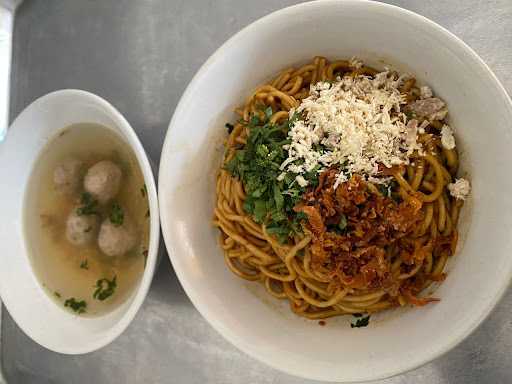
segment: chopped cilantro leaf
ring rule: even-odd
[[[343,214],[341,214],[340,220],[338,224],[338,228],[342,231],[344,231],[346,229],[347,225],[347,219],[345,215]]]
[[[248,126],[249,133],[246,145],[241,149],[236,150],[235,154],[230,161],[225,164],[224,168],[232,175],[239,178],[243,182],[247,195],[244,204],[244,209],[258,223],[265,224],[267,231],[275,236],[283,243],[298,233],[302,232],[300,222],[306,218],[293,210],[293,209],[301,199],[306,189],[295,182],[295,175],[284,174],[278,179],[282,172],[279,167],[286,159],[288,154],[282,145],[289,144],[288,131],[297,118],[296,115],[280,124],[274,124],[269,121],[273,110],[269,107],[264,110],[264,116],[253,115],[248,122],[242,123]],[[304,175],[310,186],[316,186],[319,167]]]
[[[96,289],[93,294],[93,298],[98,300],[103,301],[113,295],[117,286],[116,277],[115,275],[112,280],[105,278],[99,279],[96,284]]]
[[[261,124],[260,119],[258,115],[252,115],[251,119],[250,117],[250,122],[249,124],[253,126],[257,126]]]
[[[393,198],[394,191],[396,191],[398,187],[397,181],[393,180],[389,182],[384,184],[380,184],[376,185],[377,188],[383,197],[389,197]]]
[[[70,308],[75,312],[79,314],[85,313],[87,305],[87,303],[83,300],[78,301],[74,298],[70,298],[65,301],[64,306]]]
[[[111,211],[109,217],[110,221],[116,226],[120,226],[123,224],[124,220],[124,212],[122,208],[118,203],[114,202],[112,205]]]
[[[351,323],[351,328],[356,328],[365,327],[369,325],[370,315],[366,314],[364,315],[357,313],[352,315],[355,317]]]
[[[272,108],[273,107],[269,106],[265,109],[265,115],[266,119],[270,119],[273,113]]]
[[[416,118],[416,114],[414,112],[407,110],[404,113],[406,116],[408,120],[410,120]]]
[[[88,260],[87,259],[83,260],[80,264],[80,268],[83,269],[88,270],[89,268],[88,264]]]
[[[81,204],[76,210],[77,215],[81,216],[82,215],[90,215],[97,214],[97,210],[98,202],[97,200],[93,198],[91,194],[87,192],[83,192],[85,193],[82,193],[80,202]]]
[[[387,185],[383,184],[379,184],[378,183],[377,188],[382,196],[386,197],[390,197],[391,192],[389,187]]]

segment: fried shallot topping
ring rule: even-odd
[[[294,208],[298,212],[303,212],[307,217],[306,229],[311,233],[311,268],[328,272],[336,286],[371,291],[383,289],[393,298],[401,294],[409,302],[416,305],[422,305],[430,300],[417,299],[414,295],[418,293],[421,287],[401,285],[400,275],[408,273],[431,256],[434,248],[448,249],[451,243],[446,239],[441,239],[434,244],[423,237],[412,236],[423,221],[422,202],[412,195],[405,200],[396,201],[390,196],[386,196],[356,174],[347,181],[334,188],[337,172],[333,168],[320,174],[318,187],[308,191],[301,202]],[[399,259],[397,267],[393,268],[394,262]]]

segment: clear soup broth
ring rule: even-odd
[[[144,179],[137,160],[130,147],[114,132],[103,126],[88,123],[68,126],[44,148],[35,164],[25,199],[24,226],[27,243],[33,269],[44,289],[51,298],[65,309],[84,316],[95,316],[104,314],[114,309],[130,297],[144,272],[149,235],[149,209]],[[102,182],[112,191],[108,183],[112,175],[103,178],[102,169],[94,176],[91,167],[100,162],[108,162],[121,171],[116,174],[118,188],[113,197],[104,199],[97,191]]]

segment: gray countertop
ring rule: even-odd
[[[157,163],[170,118],[181,94],[195,72],[211,53],[235,32],[254,20],[272,11],[297,2],[292,0],[264,0],[252,1],[230,0],[82,0],[78,1],[24,0],[15,19],[10,113],[12,118],[39,96],[59,88],[79,88],[94,92],[112,102],[136,129],[148,153]],[[211,328],[190,303],[173,272],[168,259],[164,258],[157,272],[149,295],[142,309],[124,334],[104,349],[84,356],[64,356],[47,351],[26,337],[3,310],[1,364],[8,383],[202,383],[304,383],[309,382],[273,370],[238,351]],[[479,329],[455,349],[433,362],[414,371],[379,382],[389,384],[408,383],[430,384],[437,383],[512,383],[512,293],[510,289],[496,309]],[[431,0],[396,0],[387,2],[412,10],[432,19],[462,38],[487,62],[511,94],[512,87],[512,0],[480,1],[476,0],[441,1]]]

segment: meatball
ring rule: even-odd
[[[105,160],[97,163],[88,169],[84,179],[84,189],[91,194],[94,198],[98,200],[100,204],[104,204],[116,196],[119,190],[121,181],[122,173],[120,167],[111,161]]]
[[[74,158],[70,158],[65,160],[55,168],[53,174],[53,178],[54,184],[58,192],[65,194],[70,195],[76,192],[80,186],[82,174],[83,163],[79,160]]]
[[[112,257],[121,256],[133,249],[136,244],[137,240],[136,232],[134,227],[126,217],[125,217],[122,225],[116,225],[109,219],[104,220],[101,225],[98,240],[98,244],[101,251],[106,255]]]
[[[98,232],[99,223],[99,219],[97,215],[79,215],[76,209],[73,209],[66,222],[66,238],[72,245],[81,246],[93,243]]]

